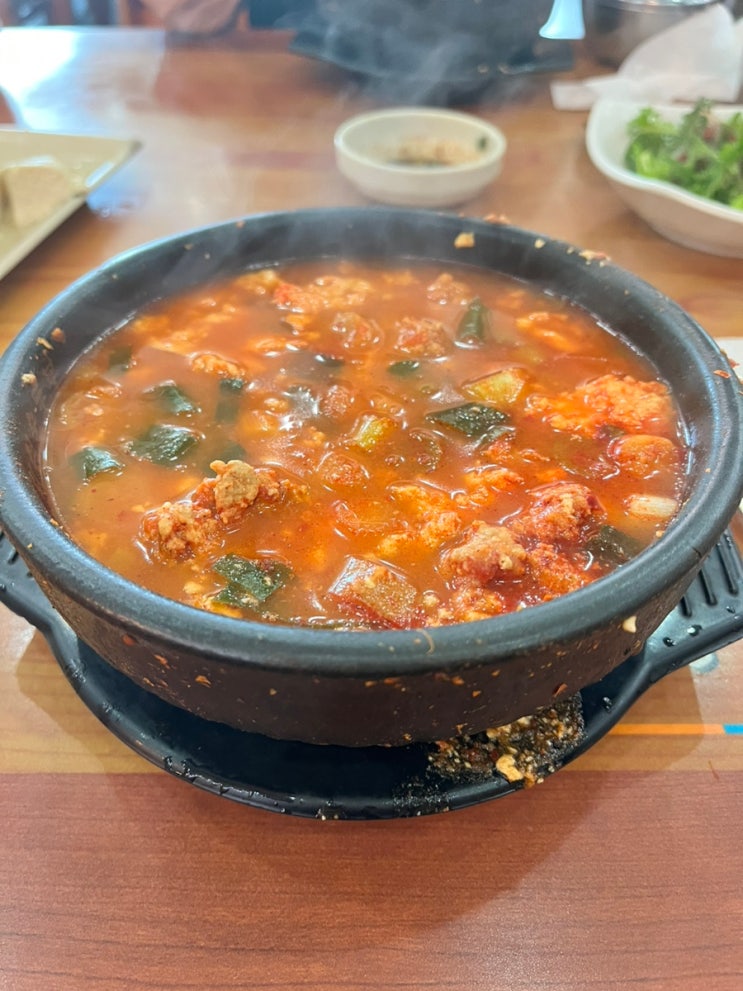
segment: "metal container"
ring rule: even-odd
[[[652,36],[723,0],[583,0],[586,31],[586,46],[590,53],[602,63],[613,66],[620,65],[635,47]]]

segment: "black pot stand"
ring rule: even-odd
[[[417,744],[399,748],[318,746],[267,738],[201,719],[151,695],[112,668],[81,641],[54,609],[29,574],[21,558],[0,531],[0,600],[42,631],[66,676],[84,703],[116,736],[155,765],[203,789],[253,807],[305,817],[353,819],[357,820],[409,817],[462,808],[509,794],[524,786],[522,780],[511,781],[493,769],[479,774],[464,766],[442,769],[434,744]],[[642,652],[626,661],[603,680],[560,704],[562,716],[573,724],[569,738],[550,742],[537,775],[543,777],[573,760],[599,740],[655,681],[693,660],[733,642],[743,634],[743,562],[730,534],[725,532],[685,596],[648,640]]]

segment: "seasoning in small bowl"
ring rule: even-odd
[[[500,173],[507,140],[500,130],[481,118],[460,112],[427,108],[397,108],[359,115],[344,123],[336,132],[334,142],[337,165],[341,173],[364,195],[377,201],[399,206],[436,207],[454,206],[474,198]]]

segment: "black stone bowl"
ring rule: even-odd
[[[596,682],[634,653],[677,603],[734,514],[743,493],[743,418],[738,380],[716,345],[689,316],[662,294],[633,275],[576,248],[514,228],[440,214],[371,208],[346,210],[316,210],[257,216],[174,237],[127,253],[74,283],[32,320],[9,347],[0,364],[0,523],[55,608],[85,643],[138,685],[198,716],[281,739],[355,746],[433,740],[504,723]],[[245,269],[321,257],[415,259],[470,265],[511,275],[583,306],[649,357],[669,384],[679,405],[691,453],[687,496],[676,519],[656,543],[606,578],[551,602],[489,620],[435,629],[385,632],[344,632],[263,625],[198,611],[141,589],[87,556],[52,520],[53,508],[44,478],[43,429],[54,394],[77,357],[101,335],[150,301]],[[455,238],[463,229],[474,234],[474,247],[456,249]],[[53,329],[62,328],[65,341],[54,340]]]

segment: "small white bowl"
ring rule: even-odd
[[[507,141],[499,129],[478,117],[454,111],[412,107],[366,113],[347,120],[337,131],[334,138],[336,161],[339,170],[358,190],[371,199],[393,205],[429,208],[457,205],[471,199],[484,189],[500,172]]]
[[[743,212],[686,191],[670,183],[644,178],[634,173],[624,165],[624,156],[629,143],[627,125],[648,103],[605,99],[596,101],[589,115],[586,133],[586,146],[589,157],[598,170],[606,176],[624,202],[658,232],[669,239],[690,248],[716,255],[743,258]],[[692,108],[686,106],[652,104],[665,119],[676,122]],[[713,114],[719,119],[727,119],[743,107],[717,104]]]

